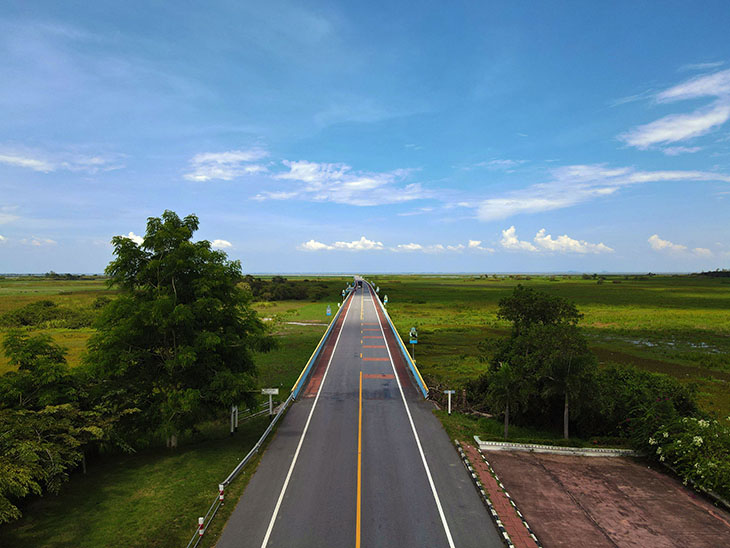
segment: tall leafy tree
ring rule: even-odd
[[[140,410],[135,416],[139,428],[146,432],[161,432],[174,441],[178,433],[218,413],[227,406],[244,402],[252,404],[256,384],[253,351],[270,349],[273,343],[249,302],[249,294],[240,287],[242,276],[240,262],[228,260],[224,252],[212,249],[209,241],[192,239],[200,224],[195,214],[181,219],[173,211],[165,211],[161,217],[149,217],[145,236],[141,246],[121,235],[112,239],[115,257],[105,270],[111,283],[121,288],[121,295],[104,308],[97,323],[97,331],[90,341],[86,362],[106,394]]]

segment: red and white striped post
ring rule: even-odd
[[[198,534],[201,538],[204,534],[205,529],[204,524],[204,517],[199,517],[198,520]]]
[[[224,499],[224,487],[226,487],[222,484],[219,484],[219,499],[220,503],[223,503]]]

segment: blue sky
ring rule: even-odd
[[[101,272],[111,258],[110,237],[121,233],[133,238],[144,233],[146,218],[169,210],[201,217],[199,235],[242,262],[246,272],[321,272],[692,271],[730,266],[730,8],[726,2],[611,2],[359,2],[38,2],[5,2],[0,19],[0,272]]]

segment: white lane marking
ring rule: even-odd
[[[351,308],[349,304],[339,333],[325,371],[307,420],[292,461],[279,496],[267,530],[260,548],[266,548],[275,523],[282,502],[296,463],[312,417],[323,387],[338,344]]]
[[[434,483],[432,477],[417,431],[405,398],[398,374],[395,368],[391,352],[385,335],[380,317],[376,309],[376,315],[389,357],[391,365],[402,399],[409,421],[422,461],[430,486],[442,523],[450,548],[455,548],[452,536]],[[376,307],[374,299],[372,297],[373,306]]]

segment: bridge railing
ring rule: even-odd
[[[383,312],[383,314],[394,334],[396,340],[412,374],[425,399],[429,397],[429,389],[419,371],[415,362],[407,350],[403,341],[393,323],[386,308],[381,301],[379,295],[372,289],[372,285],[368,282],[366,282],[370,287],[372,294],[377,297],[377,302]]]

